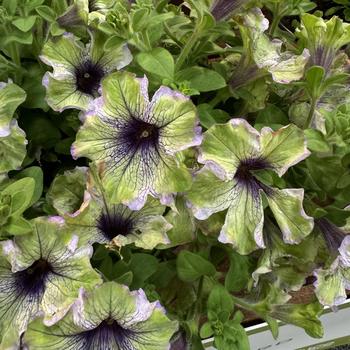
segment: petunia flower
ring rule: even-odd
[[[60,26],[64,28],[69,27],[80,26],[85,24],[89,25],[96,20],[99,22],[103,22],[105,20],[105,16],[108,10],[112,9],[115,4],[118,0],[74,0],[73,4],[67,8],[64,14],[59,17],[57,21]]]
[[[313,219],[305,214],[302,205],[304,189],[278,189],[265,185],[258,177],[257,170],[261,177],[266,170],[275,171],[280,177],[293,165],[306,158],[309,154],[306,145],[303,132],[294,125],[289,125],[274,132],[269,128],[263,128],[261,134],[242,119],[233,119],[226,124],[218,124],[212,127],[205,133],[200,155],[198,160],[206,165],[198,173],[188,197],[196,218],[204,220],[214,213],[228,209],[223,227],[218,238],[220,242],[232,244],[240,254],[247,254],[258,248],[264,248],[263,232],[264,216],[263,197],[266,199],[282,232],[284,241],[290,244],[297,244],[313,230]]]
[[[169,342],[172,335],[177,329],[177,323],[168,319],[158,302],[150,303],[141,289],[131,292],[126,287],[113,282],[103,284],[90,293],[82,292],[79,298],[65,318],[52,327],[45,327],[40,320],[34,321],[30,326],[24,337],[24,342],[29,349],[66,350],[87,350],[98,349],[121,350],[165,350],[169,348]]]
[[[314,284],[315,288],[315,293],[320,303],[326,306],[336,307],[344,302],[347,298],[346,290],[350,288],[350,234],[339,228],[327,219],[323,218],[315,219],[315,226],[322,235],[329,250],[329,254],[334,260],[330,267],[317,269],[314,273],[316,280]]]
[[[65,315],[69,308],[78,296],[79,287],[89,288],[101,282],[99,275],[94,271],[90,264],[89,258],[92,254],[92,247],[77,249],[77,239],[62,232],[61,227],[56,218],[38,218],[33,221],[33,232],[27,235],[15,237],[15,239],[2,242],[2,252],[0,256],[0,333],[2,340],[0,348],[7,349],[18,344],[20,335],[25,331],[29,322],[38,316],[44,316],[45,324],[50,325],[56,322]]]
[[[138,247],[146,249],[152,249],[159,244],[166,244],[170,242],[166,232],[173,228],[162,215],[165,210],[165,206],[161,205],[157,199],[149,198],[144,207],[138,211],[133,211],[123,204],[112,204],[109,199],[108,193],[105,192],[96,174],[90,174],[87,189],[84,196],[84,201],[79,209],[72,214],[64,215],[66,225],[70,231],[79,236],[81,244],[97,242],[103,244],[111,243],[109,244],[119,247],[133,243]]]
[[[20,104],[24,102],[26,98],[26,92],[18,86],[10,82],[6,83],[1,82],[0,85],[0,174],[19,168],[23,161],[26,153],[26,146],[27,142],[24,131],[18,126],[17,121],[13,119],[13,115]]]
[[[350,23],[345,23],[339,18],[335,16],[328,20],[325,20],[321,17],[320,17],[307,13],[301,16],[301,27],[296,32],[302,43],[309,51],[311,56],[310,59],[310,65],[315,65],[323,67],[328,75],[332,68],[336,58],[339,54],[339,50],[344,46],[350,42]]]
[[[214,18],[218,21],[227,19],[245,3],[247,3],[247,0],[215,0],[211,8],[211,12]]]
[[[53,73],[48,72],[44,75],[43,84],[46,88],[47,92],[46,100],[50,107],[56,111],[62,111],[68,108],[73,108],[85,110],[90,102],[99,95],[99,90],[102,79],[108,74],[113,71],[121,69],[130,63],[132,59],[131,53],[126,45],[122,45],[118,48],[108,51],[104,51],[103,46],[105,37],[102,34],[95,32],[92,35],[92,42],[85,47],[73,34],[67,33],[57,39],[55,38],[45,44],[40,59],[46,64],[53,67]]]
[[[270,73],[274,81],[278,83],[285,84],[299,80],[303,77],[305,68],[310,55],[306,48],[301,54],[297,55],[289,51],[282,51],[283,42],[277,39],[270,40],[266,32],[269,27],[269,22],[262,12],[259,8],[255,8],[244,14],[240,28],[244,50],[239,64],[230,81],[230,85],[234,88],[243,84],[242,77],[246,73],[247,81],[251,81],[261,76],[262,73]]]
[[[129,72],[115,72],[102,81],[102,97],[95,100],[86,114],[84,123],[78,132],[71,150],[73,158],[86,157],[105,169],[103,175],[103,180],[106,192],[111,193],[111,202],[127,204],[132,210],[141,209],[145,204],[148,194],[161,198],[162,203],[168,203],[172,201],[172,194],[183,191],[189,188],[191,183],[191,176],[178,153],[183,150],[201,144],[201,129],[198,125],[198,121],[195,107],[189,98],[164,86],[160,87],[149,102],[147,90],[149,85],[146,77],[139,79]]]

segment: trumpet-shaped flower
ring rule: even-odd
[[[108,282],[95,289],[91,294],[82,292],[79,298],[65,318],[52,327],[45,327],[40,320],[33,322],[24,338],[24,342],[30,349],[67,350],[89,350],[98,349],[121,350],[165,350],[169,348],[170,338],[177,328],[176,322],[170,321],[164,313],[163,309],[158,302],[150,303],[141,289],[131,292],[126,287],[113,282]]]
[[[291,244],[299,243],[306,236],[310,233],[313,227],[313,219],[305,214],[302,206],[303,194],[303,189],[278,189],[265,185],[259,178],[257,172],[274,171],[281,177],[289,167],[301,161],[309,155],[304,138],[303,132],[294,125],[289,125],[274,132],[269,128],[263,128],[260,134],[243,119],[233,119],[226,124],[218,124],[212,127],[205,133],[199,161],[205,165],[198,173],[188,197],[196,218],[204,220],[214,213],[228,209],[223,227],[219,236],[219,241],[232,244],[241,254],[247,254],[258,248],[265,248],[262,231],[264,222],[263,203],[263,196],[265,197],[283,234],[284,241]]]
[[[77,239],[62,232],[60,224],[56,222],[57,219],[38,218],[33,221],[33,232],[27,235],[17,237],[13,240],[3,241],[0,259],[0,334],[2,339],[1,348],[6,349],[19,343],[20,336],[26,329],[29,322],[39,316],[44,316],[44,322],[50,326],[64,316],[76,298],[80,287],[90,288],[100,282],[100,277],[91,267],[89,259],[92,253],[92,248],[77,248]]]
[[[157,199],[149,198],[144,207],[138,211],[133,211],[123,204],[111,204],[107,194],[104,190],[100,181],[94,181],[94,177],[90,174],[88,182],[88,188],[85,192],[84,201],[79,210],[72,214],[63,216],[69,229],[80,237],[80,242],[92,243],[97,242],[102,244],[106,243],[110,243],[118,247],[133,243],[138,247],[146,249],[153,249],[156,245],[169,243],[169,239],[166,232],[172,228],[162,215],[165,210],[165,206],[161,205]]]
[[[327,219],[323,218],[315,219],[315,226],[324,238],[331,255],[337,255],[330,267],[316,270],[314,274],[317,278],[314,284],[315,288],[315,293],[322,305],[335,307],[343,303],[347,297],[346,290],[349,289],[350,283],[350,237],[349,232],[346,232],[339,228]]]
[[[161,198],[162,203],[166,203],[172,200],[172,194],[188,189],[191,183],[191,176],[188,170],[177,153],[190,147],[201,144],[201,129],[198,124],[195,106],[187,97],[164,86],[160,87],[155,93],[150,102],[148,96],[148,81],[146,77],[139,79],[129,72],[115,72],[105,79],[102,84],[102,97],[95,100],[86,114],[84,123],[77,134],[76,140],[72,147],[72,154],[74,158],[87,157],[104,168],[103,179],[106,191],[111,194],[111,202],[127,204],[133,210],[142,208],[146,201],[148,194]]]
[[[125,44],[119,47],[109,51],[103,51],[104,35],[95,33],[92,36],[92,41],[90,45],[85,46],[72,34],[67,33],[57,39],[53,39],[46,43],[40,57],[42,61],[48,65],[53,67],[53,73],[47,72],[43,79],[43,84],[47,90],[47,102],[51,108],[57,111],[62,111],[68,108],[74,108],[85,110],[90,102],[99,95],[99,90],[102,79],[112,71],[121,69],[130,63],[132,59],[131,53]]]

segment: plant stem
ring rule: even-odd
[[[183,65],[189,54],[192,49],[192,48],[199,36],[199,34],[197,29],[196,27],[191,36],[183,48],[180,54],[177,59],[176,66],[176,71],[179,71]]]
[[[316,98],[312,98],[311,101],[310,110],[308,116],[308,117],[304,126],[304,129],[310,128],[312,123],[313,118],[315,111],[318,99]]]

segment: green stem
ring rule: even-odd
[[[277,16],[274,16],[269,32],[270,36],[273,37],[275,36],[275,33],[278,27],[280,21],[282,17],[279,15],[275,15]]]
[[[254,310],[251,305],[251,304],[248,303],[237,297],[233,296],[232,297],[232,298],[235,304],[236,304],[247,310],[251,310],[255,311]]]
[[[304,126],[304,129],[310,128],[312,123],[313,118],[315,111],[318,99],[316,98],[312,98],[311,101],[310,110],[308,116],[308,117]]]
[[[188,56],[197,40],[199,36],[199,33],[196,27],[191,36],[183,48],[180,54],[177,59],[176,64],[176,71],[179,71],[183,65]]]
[[[167,35],[180,47],[182,46],[182,43],[177,39],[175,35],[173,35],[170,29],[166,23],[164,23],[164,29]]]

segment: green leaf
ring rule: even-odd
[[[126,41],[125,40],[117,35],[113,35],[115,36],[112,36],[108,39],[105,42],[103,47],[105,51],[107,51],[118,48],[122,44]]]
[[[207,322],[203,324],[200,330],[200,335],[202,339],[205,339],[211,337],[213,334],[213,330],[210,323],[208,322]]]
[[[117,283],[129,286],[131,285],[133,278],[133,274],[130,270],[122,275],[114,279]]]
[[[31,16],[27,17],[23,17],[16,19],[12,21],[12,24],[16,27],[21,31],[24,32],[28,32],[34,25],[37,17],[35,16]]]
[[[40,167],[34,166],[25,169],[19,173],[13,178],[17,179],[21,179],[26,177],[34,179],[35,183],[35,187],[32,199],[29,205],[30,206],[32,205],[40,199],[43,189],[43,172]]]
[[[232,292],[236,292],[244,289],[247,285],[251,275],[250,270],[250,258],[247,256],[243,256],[233,251],[232,250],[230,257],[230,266],[225,278],[225,286],[228,291]]]
[[[318,66],[314,66],[310,68],[309,68],[306,73],[306,77],[307,87],[311,96],[314,98],[316,98],[320,97],[322,83],[325,76],[325,71],[323,67]]]
[[[35,9],[38,14],[43,18],[49,22],[54,22],[56,19],[56,15],[55,11],[50,8],[49,6],[43,5],[44,6],[40,6]]]
[[[157,271],[158,265],[158,260],[154,256],[147,254],[141,253],[137,253],[132,255],[130,262],[128,265],[129,269],[133,272],[133,280],[131,286],[132,289],[137,289],[142,287],[144,282]]]
[[[316,152],[329,152],[331,149],[331,147],[327,142],[324,135],[319,131],[315,129],[308,129],[304,131],[307,141],[307,145],[309,150]]]
[[[33,178],[27,177],[15,182],[6,187],[2,194],[10,194],[12,199],[11,204],[11,216],[19,216],[29,207],[33,197],[35,188],[35,182]]]
[[[5,225],[4,230],[8,232],[10,234],[15,236],[22,235],[26,234],[32,231],[32,227],[29,221],[25,220],[24,218],[20,217],[15,218],[11,217],[8,223]]]
[[[207,103],[204,103],[197,106],[198,114],[200,119],[201,125],[208,129],[212,126],[217,123],[223,123],[227,122],[230,118],[229,114],[226,112],[222,110],[218,109],[214,109],[211,105]]]
[[[180,82],[183,81],[189,81],[191,88],[203,92],[212,91],[220,89],[226,86],[226,82],[224,78],[218,73],[210,69],[202,67],[196,66],[182,70],[176,74],[176,80]]]
[[[206,275],[211,276],[215,275],[216,270],[213,264],[199,255],[188,251],[183,250],[179,254],[176,262],[177,272],[180,279],[186,282],[193,282],[201,277]]]
[[[234,306],[234,304],[232,298],[229,292],[221,285],[217,284],[218,285],[215,285],[210,294],[208,300],[207,305],[209,310],[213,311],[217,315],[224,311],[228,312],[230,315],[232,311]]]
[[[14,15],[16,12],[18,1],[19,0],[3,0],[2,3],[2,4],[6,9],[9,13],[9,14]]]
[[[137,62],[142,68],[148,72],[152,73],[162,78],[168,79],[173,82],[174,76],[174,61],[173,57],[166,49],[162,48],[156,48],[149,52],[143,52],[139,53],[136,57]]]

